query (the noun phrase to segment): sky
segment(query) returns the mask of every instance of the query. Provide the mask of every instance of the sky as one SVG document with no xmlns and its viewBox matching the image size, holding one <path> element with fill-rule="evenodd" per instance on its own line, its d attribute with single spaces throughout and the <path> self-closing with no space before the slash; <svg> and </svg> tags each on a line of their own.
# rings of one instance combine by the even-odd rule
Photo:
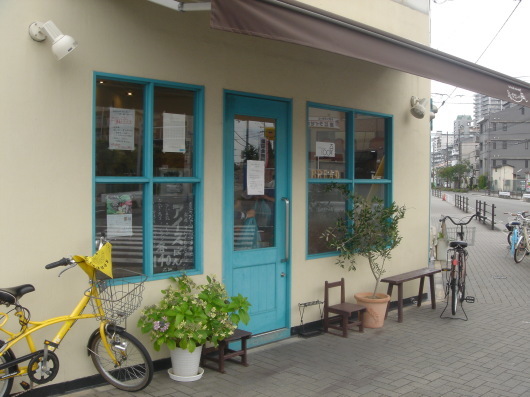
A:
<svg viewBox="0 0 530 397">
<path fill-rule="evenodd" d="M 525 81 L 530 83 L 530 51 L 527 38 L 527 33 L 530 26 L 530 0 L 431 0 L 431 47 L 477 64 Z M 452 132 L 454 119 L 459 115 L 469 115 L 473 118 L 473 92 L 472 92 L 434 81 L 431 86 L 433 103 L 440 108 L 433 122 L 433 131 Z M 440 107 L 445 99 L 446 103 Z"/>
</svg>

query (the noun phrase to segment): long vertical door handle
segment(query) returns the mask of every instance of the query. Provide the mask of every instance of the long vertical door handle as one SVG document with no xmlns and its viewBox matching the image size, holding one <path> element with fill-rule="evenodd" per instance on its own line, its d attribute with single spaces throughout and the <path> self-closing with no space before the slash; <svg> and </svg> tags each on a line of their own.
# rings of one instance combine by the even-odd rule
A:
<svg viewBox="0 0 530 397">
<path fill-rule="evenodd" d="M 281 262 L 287 262 L 289 261 L 290 239 L 290 202 L 288 198 L 282 196 L 281 200 L 284 201 L 285 205 L 285 258 L 281 260 L 283 261 Z"/>
</svg>

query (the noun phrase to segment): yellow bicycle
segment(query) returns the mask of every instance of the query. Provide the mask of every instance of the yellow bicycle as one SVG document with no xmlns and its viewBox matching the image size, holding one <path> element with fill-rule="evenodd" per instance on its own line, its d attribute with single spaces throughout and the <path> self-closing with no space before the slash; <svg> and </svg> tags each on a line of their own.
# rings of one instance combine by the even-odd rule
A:
<svg viewBox="0 0 530 397">
<path fill-rule="evenodd" d="M 146 276 L 140 275 L 134 278 L 135 282 L 112 279 L 111 245 L 102 239 L 95 255 L 91 257 L 76 256 L 48 264 L 45 268 L 50 269 L 62 266 L 67 266 L 59 275 L 74 267 L 79 267 L 88 275 L 90 285 L 70 314 L 39 321 L 33 321 L 29 310 L 20 303 L 20 298 L 36 289 L 30 283 L 9 288 L 0 288 L 0 304 L 12 309 L 0 314 L 0 332 L 6 335 L 5 340 L 0 340 L 0 397 L 8 396 L 13 385 L 14 378 L 27 375 L 30 382 L 21 382 L 22 389 L 28 390 L 51 381 L 56 377 L 59 369 L 59 360 L 55 352 L 61 342 L 73 325 L 79 320 L 95 318 L 100 321 L 99 328 L 92 333 L 87 344 L 87 352 L 101 376 L 109 383 L 119 389 L 132 392 L 141 390 L 151 383 L 154 370 L 152 361 L 149 354 L 143 345 L 120 325 L 135 310 L 140 306 Z M 38 349 L 33 338 L 33 333 L 51 325 L 64 323 L 51 340 L 44 340 L 42 347 Z M 23 340 L 27 342 L 29 353 L 17 358 L 13 352 L 13 347 Z M 4 328 L 9 318 L 9 314 L 13 314 L 18 320 L 20 331 L 12 332 Z M 83 313 L 90 301 L 94 313 Z"/>
</svg>

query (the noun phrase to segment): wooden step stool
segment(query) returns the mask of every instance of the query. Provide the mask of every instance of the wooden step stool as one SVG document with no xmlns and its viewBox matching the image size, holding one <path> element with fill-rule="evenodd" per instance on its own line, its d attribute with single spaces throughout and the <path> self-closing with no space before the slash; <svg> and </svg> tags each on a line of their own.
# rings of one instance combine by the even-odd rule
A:
<svg viewBox="0 0 530 397">
<path fill-rule="evenodd" d="M 251 337 L 251 333 L 237 328 L 231 336 L 218 343 L 220 344 L 216 347 L 203 348 L 201 355 L 201 366 L 205 366 L 205 360 L 209 360 L 217 363 L 217 368 L 209 367 L 216 370 L 225 374 L 224 365 L 225 360 L 231 360 L 239 363 L 245 366 L 248 366 L 247 357 L 247 340 Z M 233 350 L 228 347 L 231 342 L 238 342 L 241 342 L 241 350 Z M 236 357 L 242 357 L 240 362 L 233 360 Z"/>
</svg>

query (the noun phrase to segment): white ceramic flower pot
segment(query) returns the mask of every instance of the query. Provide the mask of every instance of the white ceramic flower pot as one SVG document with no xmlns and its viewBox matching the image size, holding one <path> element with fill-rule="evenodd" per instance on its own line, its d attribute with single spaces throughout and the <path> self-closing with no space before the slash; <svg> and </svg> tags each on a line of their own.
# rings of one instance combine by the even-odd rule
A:
<svg viewBox="0 0 530 397">
<path fill-rule="evenodd" d="M 199 367 L 202 349 L 202 346 L 199 346 L 191 353 L 186 349 L 177 348 L 170 351 L 171 363 L 172 361 L 172 367 L 169 371 L 170 376 L 173 380 L 182 381 L 192 381 L 200 379 L 204 371 Z"/>
</svg>

